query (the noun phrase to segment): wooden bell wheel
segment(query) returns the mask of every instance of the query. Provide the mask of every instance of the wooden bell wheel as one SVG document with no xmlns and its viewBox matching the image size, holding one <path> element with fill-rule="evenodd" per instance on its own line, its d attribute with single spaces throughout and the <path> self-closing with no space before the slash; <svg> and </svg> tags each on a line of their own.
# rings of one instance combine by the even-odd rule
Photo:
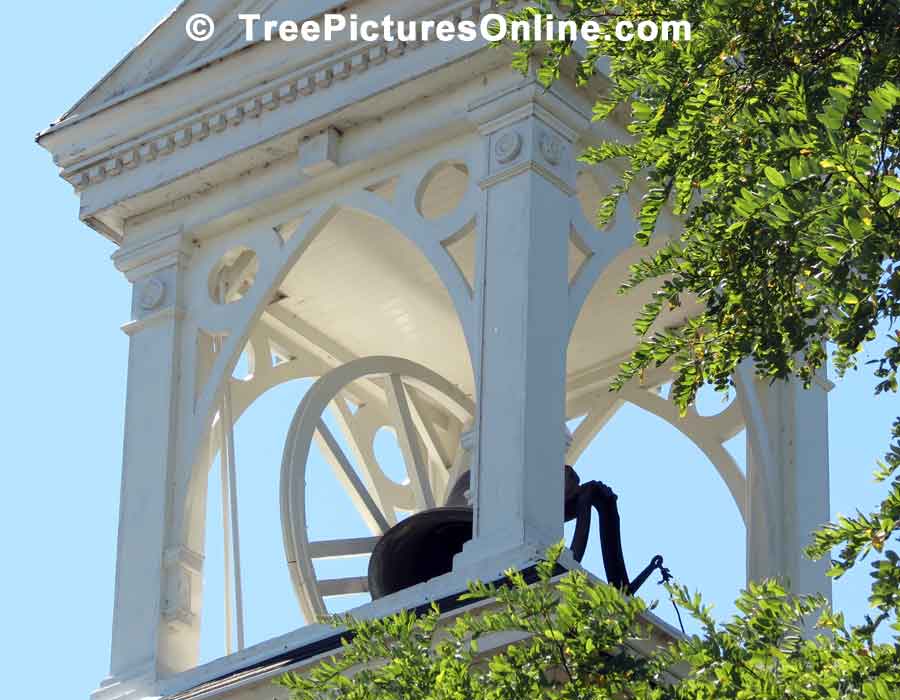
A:
<svg viewBox="0 0 900 700">
<path fill-rule="evenodd" d="M 329 597 L 369 592 L 366 577 L 322 579 L 316 574 L 315 561 L 370 554 L 381 535 L 397 523 L 397 511 L 412 513 L 443 505 L 455 480 L 468 466 L 468 457 L 460 445 L 460 436 L 474 416 L 474 403 L 454 385 L 422 365 L 396 357 L 375 356 L 352 361 L 324 375 L 312 385 L 297 408 L 286 439 L 281 472 L 281 515 L 286 559 L 299 605 L 306 621 L 311 623 L 327 612 L 325 601 Z M 310 541 L 307 502 L 307 465 L 314 440 L 338 481 L 371 533 L 371 537 Z M 390 479 L 376 458 L 373 445 L 376 433 L 385 426 L 395 430 L 408 477 L 402 485 Z M 325 416 L 328 411 L 339 429 L 337 435 L 326 423 Z"/>
</svg>

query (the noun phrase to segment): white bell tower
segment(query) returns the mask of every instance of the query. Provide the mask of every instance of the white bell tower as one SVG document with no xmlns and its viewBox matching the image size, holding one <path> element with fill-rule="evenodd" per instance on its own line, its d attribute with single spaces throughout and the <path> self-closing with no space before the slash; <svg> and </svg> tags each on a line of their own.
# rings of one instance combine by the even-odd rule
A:
<svg viewBox="0 0 900 700">
<path fill-rule="evenodd" d="M 120 246 L 112 261 L 134 286 L 131 315 L 123 326 L 130 343 L 111 668 L 95 699 L 255 697 L 277 673 L 328 649 L 335 632 L 314 622 L 332 596 L 368 590 L 362 577 L 322 579 L 313 563 L 321 559 L 367 555 L 400 513 L 442 506 L 458 474 L 473 469 L 474 537 L 455 561 L 454 572 L 360 608 L 361 615 L 377 615 L 456 595 L 473 576 L 489 579 L 511 566 L 526 568 L 563 536 L 563 475 L 621 405 L 630 402 L 670 423 L 697 444 L 724 480 L 747 527 L 748 577 L 787 576 L 797 592 L 830 592 L 823 565 L 801 558 L 811 531 L 828 519 L 827 380 L 807 392 L 792 384 L 763 386 L 746 366 L 736 375 L 737 399 L 716 417 L 689 412 L 684 419 L 655 389 L 670 379 L 667 367 L 614 395 L 606 387 L 635 342 L 630 325 L 645 296 L 614 294 L 629 265 L 647 253 L 631 246 L 638 201 L 624 202 L 606 231 L 592 226 L 594 205 L 617 178 L 613 168 L 589 168 L 576 160 L 586 145 L 628 134 L 614 123 L 592 124 L 590 114 L 601 84 L 578 88 L 565 77 L 549 90 L 510 69 L 510 53 L 479 42 L 245 43 L 237 14 L 260 3 L 188 0 L 73 108 L 39 137 L 79 196 L 81 220 Z M 286 569 L 297 596 L 298 630 L 247 648 L 242 640 L 242 592 L 233 426 L 258 396 L 295 378 L 316 378 L 290 427 L 281 474 L 281 513 Z M 228 609 L 234 623 L 224 658 L 198 667 L 204 601 L 204 542 L 208 473 L 219 455 L 228 535 Z M 309 535 L 305 471 L 311 445 L 319 449 L 371 532 L 367 538 L 316 540 Z M 404 485 L 387 480 L 372 448 L 373 435 L 384 425 L 394 429 L 409 479 Z M 365 16 L 418 17 L 421 2 L 352 0 L 343 10 Z M 476 18 L 495 9 L 490 0 L 439 0 L 428 7 L 433 18 Z M 199 10 L 212 15 L 218 27 L 215 39 L 200 45 L 185 37 L 185 21 Z M 330 2 L 264 2 L 270 17 L 323 14 Z M 749 454 L 746 475 L 722 445 L 745 428 Z M 250 359 L 248 377 L 233 377 L 241 354 Z M 665 215 L 662 236 L 678 234 L 678 220 Z M 563 425 L 584 416 L 569 446 Z M 665 324 L 679 323 L 692 308 L 670 313 Z"/>
</svg>

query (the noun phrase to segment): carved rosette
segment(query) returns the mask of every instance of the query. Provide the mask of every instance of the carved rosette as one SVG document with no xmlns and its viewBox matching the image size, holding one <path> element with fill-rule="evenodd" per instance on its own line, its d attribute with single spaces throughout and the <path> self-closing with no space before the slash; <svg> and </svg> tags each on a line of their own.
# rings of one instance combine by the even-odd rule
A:
<svg viewBox="0 0 900 700">
<path fill-rule="evenodd" d="M 548 131 L 542 131 L 538 138 L 538 143 L 540 152 L 545 161 L 552 166 L 556 166 L 560 164 L 563 156 L 564 147 L 560 139 Z"/>
<path fill-rule="evenodd" d="M 494 151 L 496 159 L 501 164 L 507 164 L 515 160 L 520 154 L 522 150 L 522 137 L 518 131 L 512 130 L 500 135 L 495 142 Z"/>
<path fill-rule="evenodd" d="M 147 312 L 156 310 L 160 307 L 165 299 L 166 291 L 166 284 L 159 278 L 155 276 L 143 283 L 139 293 L 139 304 L 142 310 Z"/>
</svg>

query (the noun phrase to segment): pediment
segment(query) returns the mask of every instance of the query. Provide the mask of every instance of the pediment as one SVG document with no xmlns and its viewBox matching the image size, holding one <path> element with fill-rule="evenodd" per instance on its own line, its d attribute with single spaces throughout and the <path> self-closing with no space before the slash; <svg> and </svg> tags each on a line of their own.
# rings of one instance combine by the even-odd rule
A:
<svg viewBox="0 0 900 700">
<path fill-rule="evenodd" d="M 165 17 L 105 76 L 83 97 L 60 117 L 59 121 L 87 114 L 147 88 L 174 78 L 181 74 L 201 67 L 245 46 L 243 23 L 237 18 L 240 13 L 258 13 L 268 19 L 294 18 L 299 19 L 314 17 L 335 8 L 336 0 L 184 0 Z M 216 24 L 216 31 L 213 38 L 202 43 L 191 40 L 186 34 L 186 25 L 189 18 L 202 12 L 213 18 Z"/>
</svg>

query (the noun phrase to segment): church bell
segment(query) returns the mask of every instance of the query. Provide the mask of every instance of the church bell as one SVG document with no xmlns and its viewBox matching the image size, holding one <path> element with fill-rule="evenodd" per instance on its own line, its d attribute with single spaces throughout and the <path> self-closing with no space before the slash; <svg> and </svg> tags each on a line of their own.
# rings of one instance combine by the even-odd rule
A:
<svg viewBox="0 0 900 700">
<path fill-rule="evenodd" d="M 374 600 L 383 597 L 452 571 L 453 558 L 462 551 L 464 544 L 472 538 L 474 511 L 467 503 L 466 493 L 469 489 L 470 475 L 467 471 L 459 478 L 447 500 L 447 505 L 423 511 L 410 516 L 388 530 L 377 543 L 370 558 L 368 573 L 369 591 Z"/>
<path fill-rule="evenodd" d="M 470 472 L 466 472 L 459 479 L 452 490 L 445 506 L 429 509 L 410 516 L 388 530 L 377 543 L 370 558 L 368 573 L 369 592 L 375 600 L 451 572 L 454 558 L 472 537 L 474 512 L 469 504 Z M 634 594 L 654 571 L 659 571 L 666 581 L 670 575 L 658 554 L 633 580 L 629 578 L 623 556 L 616 494 L 602 482 L 594 481 L 583 483 L 571 466 L 565 465 L 565 521 L 576 520 L 575 534 L 570 547 L 575 561 L 581 561 L 586 549 L 592 510 L 597 512 L 601 549 L 608 582 L 629 594 Z"/>
</svg>

